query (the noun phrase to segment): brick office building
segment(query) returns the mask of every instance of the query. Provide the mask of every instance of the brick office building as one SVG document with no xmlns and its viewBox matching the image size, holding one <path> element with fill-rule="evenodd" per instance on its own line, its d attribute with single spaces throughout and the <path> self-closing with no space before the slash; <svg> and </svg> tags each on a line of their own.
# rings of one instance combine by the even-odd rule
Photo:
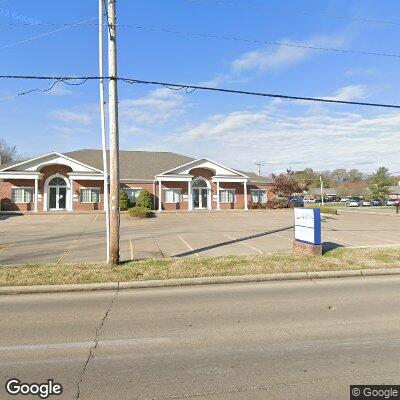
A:
<svg viewBox="0 0 400 400">
<path fill-rule="evenodd" d="M 120 151 L 120 174 L 121 188 L 126 191 L 133 203 L 141 189 L 147 189 L 153 196 L 156 210 L 238 209 L 247 209 L 249 202 L 265 202 L 272 197 L 272 184 L 267 178 L 251 173 L 236 170 L 205 158 L 196 159 L 168 152 Z M 62 154 L 54 152 L 17 163 L 0 166 L 0 203 L 2 211 L 77 211 L 104 210 L 103 196 L 102 152 L 98 150 L 89 150 L 85 149 Z"/>
</svg>

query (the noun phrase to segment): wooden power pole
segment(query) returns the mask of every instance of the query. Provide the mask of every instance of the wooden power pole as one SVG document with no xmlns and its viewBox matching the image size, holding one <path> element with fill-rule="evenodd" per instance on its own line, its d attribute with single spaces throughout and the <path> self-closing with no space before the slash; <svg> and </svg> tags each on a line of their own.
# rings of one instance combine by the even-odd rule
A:
<svg viewBox="0 0 400 400">
<path fill-rule="evenodd" d="M 120 199 L 119 193 L 120 189 L 119 180 L 119 138 L 118 115 L 118 93 L 117 70 L 117 54 L 116 31 L 116 0 L 108 0 L 108 24 L 109 38 L 108 49 L 109 83 L 109 123 L 110 145 L 110 257 L 109 264 L 113 266 L 118 265 L 120 260 L 119 247 L 120 223 Z"/>
</svg>

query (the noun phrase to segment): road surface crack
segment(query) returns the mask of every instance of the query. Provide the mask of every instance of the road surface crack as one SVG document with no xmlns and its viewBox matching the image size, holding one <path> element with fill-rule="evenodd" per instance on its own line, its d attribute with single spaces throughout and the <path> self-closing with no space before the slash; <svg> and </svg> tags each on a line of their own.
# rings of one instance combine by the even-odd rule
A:
<svg viewBox="0 0 400 400">
<path fill-rule="evenodd" d="M 94 358 L 94 354 L 97 348 L 99 343 L 99 339 L 102 329 L 109 314 L 113 306 L 117 296 L 119 292 L 119 281 L 118 284 L 117 289 L 108 307 L 95 332 L 95 336 L 93 340 L 93 346 L 90 348 L 89 353 L 82 370 L 78 381 L 76 385 L 76 394 L 75 399 L 80 399 L 81 389 L 81 385 L 83 381 L 89 365 L 90 361 Z"/>
</svg>

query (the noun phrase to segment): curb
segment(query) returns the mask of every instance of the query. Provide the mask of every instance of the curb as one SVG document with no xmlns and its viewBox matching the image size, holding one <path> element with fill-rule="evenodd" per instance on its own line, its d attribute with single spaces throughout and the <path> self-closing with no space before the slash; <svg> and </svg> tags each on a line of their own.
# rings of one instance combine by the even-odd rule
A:
<svg viewBox="0 0 400 400">
<path fill-rule="evenodd" d="M 49 293 L 59 293 L 110 290 L 136 289 L 149 288 L 174 287 L 218 284 L 241 283 L 263 282 L 286 281 L 310 279 L 319 279 L 338 278 L 368 276 L 379 276 L 400 275 L 400 268 L 386 268 L 382 269 L 347 270 L 339 271 L 303 272 L 249 275 L 237 276 L 226 276 L 195 278 L 188 278 L 164 280 L 135 281 L 86 284 L 54 285 L 23 286 L 5 287 L 0 288 L 0 295 L 36 294 Z"/>
</svg>

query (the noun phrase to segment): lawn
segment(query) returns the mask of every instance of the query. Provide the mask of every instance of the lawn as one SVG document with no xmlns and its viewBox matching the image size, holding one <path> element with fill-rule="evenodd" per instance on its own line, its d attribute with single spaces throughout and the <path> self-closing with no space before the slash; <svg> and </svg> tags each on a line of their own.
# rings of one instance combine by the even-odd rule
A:
<svg viewBox="0 0 400 400">
<path fill-rule="evenodd" d="M 11 286 L 57 284 L 93 283 L 100 282 L 119 282 L 141 280 L 156 280 L 180 278 L 244 275 L 249 274 L 259 274 L 320 271 L 329 271 L 380 268 L 393 268 L 400 267 L 400 247 L 384 247 L 386 248 L 360 249 L 339 248 L 332 250 L 321 256 L 311 256 L 289 253 L 277 253 L 258 256 L 240 256 L 205 258 L 200 257 L 194 258 L 153 259 L 128 262 L 116 268 L 111 268 L 102 264 L 87 263 L 62 265 L 64 264 L 11 266 L 0 268 L 0 286 Z"/>
</svg>

